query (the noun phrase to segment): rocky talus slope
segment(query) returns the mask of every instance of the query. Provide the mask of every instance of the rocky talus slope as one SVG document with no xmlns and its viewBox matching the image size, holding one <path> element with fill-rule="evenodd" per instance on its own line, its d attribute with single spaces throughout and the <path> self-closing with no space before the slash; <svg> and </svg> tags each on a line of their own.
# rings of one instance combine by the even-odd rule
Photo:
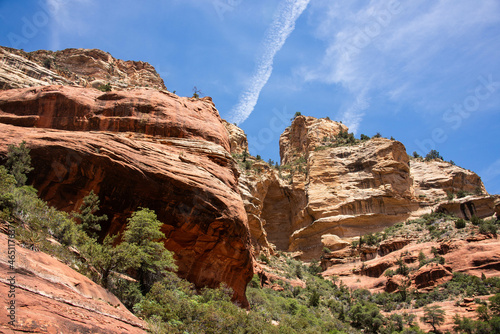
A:
<svg viewBox="0 0 500 334">
<path fill-rule="evenodd" d="M 39 191 L 39 195 L 55 207 L 68 211 L 77 210 L 85 196 L 92 190 L 100 196 L 102 211 L 109 216 L 109 223 L 102 228 L 103 233 L 114 234 L 123 230 L 127 217 L 141 206 L 153 209 L 164 224 L 165 246 L 175 252 L 180 274 L 199 287 L 215 287 L 224 282 L 234 289 L 236 299 L 244 305 L 246 284 L 252 276 L 252 261 L 246 213 L 238 191 L 238 172 L 229 153 L 230 146 L 228 137 L 218 113 L 210 99 L 195 99 L 181 98 L 170 93 L 147 89 L 103 93 L 97 90 L 77 87 L 46 86 L 32 88 L 16 89 L 0 92 L 0 156 L 6 156 L 8 145 L 26 141 L 31 150 L 34 172 L 30 174 L 30 181 Z"/>
<path fill-rule="evenodd" d="M 473 214 L 484 218 L 495 212 L 495 198 L 488 196 L 479 176 L 472 172 L 446 162 L 436 160 L 428 161 L 410 159 L 403 144 L 397 141 L 383 138 L 376 138 L 339 145 L 336 140 L 342 133 L 347 134 L 348 129 L 345 125 L 326 119 L 298 116 L 280 137 L 281 168 L 277 169 L 252 157 L 245 158 L 252 164 L 242 162 L 242 152 L 248 150 L 246 142 L 232 124 L 225 124 L 230 135 L 230 142 L 237 143 L 231 147 L 233 155 L 240 160 L 240 174 L 239 183 L 248 216 L 254 246 L 256 250 L 275 249 L 296 252 L 304 259 L 320 258 L 324 247 L 330 248 L 332 238 L 340 238 L 342 242 L 350 243 L 352 238 L 371 232 L 376 232 L 394 224 L 436 210 L 452 213 L 470 218 Z M 480 193 L 485 195 L 447 201 L 446 194 L 459 192 Z"/>
<path fill-rule="evenodd" d="M 113 90 L 122 90 L 127 88 L 146 87 L 158 89 L 166 89 L 164 82 L 154 68 L 148 63 L 140 61 L 125 61 L 112 57 L 109 53 L 95 49 L 67 49 L 55 52 L 43 50 L 35 51 L 27 53 L 23 51 L 0 46 L 0 89 L 24 88 L 29 87 L 51 85 L 67 85 L 98 88 L 109 83 Z"/>
</svg>

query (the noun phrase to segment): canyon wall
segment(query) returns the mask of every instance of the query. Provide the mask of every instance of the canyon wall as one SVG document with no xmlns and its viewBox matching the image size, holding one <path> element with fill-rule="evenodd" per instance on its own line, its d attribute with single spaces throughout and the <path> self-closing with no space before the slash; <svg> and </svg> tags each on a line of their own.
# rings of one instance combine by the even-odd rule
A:
<svg viewBox="0 0 500 334">
<path fill-rule="evenodd" d="M 125 61 L 112 57 L 109 53 L 96 49 L 68 49 L 57 51 L 38 50 L 29 53 L 24 51 L 0 46 L 0 89 L 24 88 L 28 87 L 52 85 L 67 85 L 98 88 L 104 85 L 109 84 L 113 90 L 123 90 L 128 88 L 147 87 L 161 90 L 166 89 L 164 82 L 153 66 L 146 62 L 138 61 Z"/>
<path fill-rule="evenodd" d="M 348 129 L 344 124 L 325 119 L 297 115 L 280 137 L 281 165 L 278 169 L 250 156 L 245 158 L 252 166 L 240 163 L 240 191 L 244 200 L 251 228 L 252 242 L 256 251 L 274 249 L 294 252 L 304 260 L 319 258 L 325 247 L 331 248 L 333 239 L 340 238 L 340 243 L 350 242 L 353 238 L 367 233 L 380 231 L 394 224 L 433 210 L 447 210 L 451 213 L 460 212 L 460 204 L 457 199 L 447 206 L 438 207 L 447 200 L 447 192 L 483 193 L 478 198 L 470 199 L 478 205 L 478 214 L 484 217 L 495 213 L 494 199 L 488 196 L 480 178 L 475 173 L 440 160 L 424 161 L 420 159 L 410 159 L 403 144 L 395 140 L 376 138 L 362 140 L 348 139 Z M 244 136 L 236 130 L 227 128 L 231 142 L 240 143 L 231 148 L 234 158 L 242 159 L 241 153 L 248 149 Z M 226 127 L 236 127 L 226 123 Z"/>
<path fill-rule="evenodd" d="M 92 190 L 99 196 L 103 213 L 108 215 L 109 221 L 102 229 L 103 233 L 114 234 L 122 231 L 129 215 L 140 207 L 154 209 L 163 224 L 165 248 L 175 252 L 180 276 L 185 277 L 199 287 L 216 287 L 223 281 L 235 290 L 235 299 L 246 306 L 245 288 L 252 275 L 252 257 L 246 214 L 238 189 L 238 172 L 229 151 L 229 138 L 217 111 L 209 98 L 199 99 L 180 98 L 170 93 L 147 89 L 103 93 L 97 90 L 78 87 L 45 86 L 11 90 L 0 92 L 0 156 L 5 157 L 9 144 L 18 144 L 24 140 L 30 149 L 34 170 L 29 176 L 29 180 L 39 191 L 39 195 L 57 208 L 69 211 L 78 209 L 83 199 Z"/>
</svg>

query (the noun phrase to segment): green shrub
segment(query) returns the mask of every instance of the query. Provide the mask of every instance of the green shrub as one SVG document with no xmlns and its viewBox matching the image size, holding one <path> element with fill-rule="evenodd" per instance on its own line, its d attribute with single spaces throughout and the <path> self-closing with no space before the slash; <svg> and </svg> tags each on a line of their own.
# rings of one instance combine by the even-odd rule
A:
<svg viewBox="0 0 500 334">
<path fill-rule="evenodd" d="M 470 221 L 474 226 L 478 226 L 483 223 L 485 222 L 480 218 L 475 215 L 473 215 L 470 220 Z"/>
<path fill-rule="evenodd" d="M 429 324 L 433 327 L 433 331 L 437 333 L 437 327 L 439 327 L 444 323 L 445 317 L 445 312 L 441 307 L 437 305 L 432 305 L 434 306 L 424 307 L 424 316 L 420 319 L 424 322 Z"/>
<path fill-rule="evenodd" d="M 48 69 L 51 69 L 51 66 L 52 62 L 50 58 L 46 58 L 45 60 L 44 58 L 43 65 L 44 67 Z"/>
<path fill-rule="evenodd" d="M 384 276 L 389 277 L 391 277 L 395 275 L 395 273 L 392 269 L 388 269 L 384 272 Z"/>
<path fill-rule="evenodd" d="M 426 155 L 425 160 L 428 161 L 436 159 L 443 160 L 444 160 L 442 156 L 440 155 L 438 151 L 434 150 L 432 150 Z"/>
<path fill-rule="evenodd" d="M 358 302 L 351 308 L 350 313 L 351 323 L 354 327 L 358 328 L 362 328 L 366 329 L 369 333 L 377 333 L 382 326 L 384 322 L 384 317 L 380 313 L 380 311 L 376 304 L 368 302 L 363 302 L 365 303 Z"/>
<path fill-rule="evenodd" d="M 455 221 L 455 228 L 460 229 L 462 229 L 466 227 L 466 223 L 464 219 L 460 218 L 459 219 Z"/>
<path fill-rule="evenodd" d="M 496 225 L 491 223 L 492 222 L 481 222 L 479 226 L 479 233 L 484 234 L 491 234 L 495 236 L 497 233 L 497 227 Z"/>
<path fill-rule="evenodd" d="M 27 180 L 27 174 L 33 170 L 31 164 L 30 149 L 26 146 L 26 142 L 22 141 L 18 146 L 12 145 L 8 145 L 8 149 L 6 167 L 9 172 L 15 179 L 18 187 L 25 185 Z"/>
<path fill-rule="evenodd" d="M 292 122 L 296 117 L 301 116 L 302 116 L 301 112 L 297 111 L 297 113 L 296 111 L 294 115 L 291 119 Z"/>
<path fill-rule="evenodd" d="M 160 231 L 163 223 L 158 220 L 155 212 L 147 208 L 140 208 L 138 211 L 134 212 L 127 222 L 126 228 L 123 237 L 123 241 L 119 246 L 124 246 L 124 252 L 132 255 L 137 248 L 137 254 L 138 258 L 135 264 L 137 278 L 141 286 L 142 291 L 148 291 L 155 282 L 169 271 L 178 269 L 174 263 L 173 254 L 165 249 L 164 243 L 157 241 L 165 238 L 164 233 Z"/>
<path fill-rule="evenodd" d="M 82 229 L 91 237 L 96 238 L 97 236 L 97 232 L 101 231 L 101 223 L 107 221 L 108 217 L 105 215 L 98 216 L 94 214 L 99 210 L 99 206 L 100 202 L 99 197 L 91 190 L 89 194 L 83 198 L 83 202 L 79 209 L 79 212 L 74 212 L 73 216 L 80 221 Z"/>
<path fill-rule="evenodd" d="M 445 192 L 447 193 L 447 199 L 449 200 L 453 200 L 455 196 L 455 194 L 453 192 L 449 191 Z"/>
<path fill-rule="evenodd" d="M 397 261 L 398 269 L 397 267 L 396 273 L 404 276 L 408 276 L 410 271 L 410 269 L 404 262 L 402 258 L 399 258 Z"/>
<path fill-rule="evenodd" d="M 270 264 L 270 260 L 269 259 L 264 253 L 260 253 L 259 258 L 259 260 L 267 264 Z"/>
<path fill-rule="evenodd" d="M 244 162 L 244 167 L 246 170 L 250 170 L 252 166 L 252 165 L 251 161 L 248 160 Z"/>
<path fill-rule="evenodd" d="M 381 239 L 380 235 L 376 234 L 368 233 L 360 238 L 360 242 L 361 244 L 365 243 L 370 246 L 374 246 L 380 243 Z"/>
<path fill-rule="evenodd" d="M 108 92 L 112 91 L 112 87 L 110 83 L 108 83 L 104 85 L 100 85 L 97 89 L 103 92 Z"/>
</svg>

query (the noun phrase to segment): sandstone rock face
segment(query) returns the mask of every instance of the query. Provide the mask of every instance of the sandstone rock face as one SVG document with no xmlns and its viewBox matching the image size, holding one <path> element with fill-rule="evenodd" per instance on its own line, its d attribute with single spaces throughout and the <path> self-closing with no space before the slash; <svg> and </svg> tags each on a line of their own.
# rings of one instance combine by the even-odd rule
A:
<svg viewBox="0 0 500 334">
<path fill-rule="evenodd" d="M 240 193 L 246 210 L 252 243 L 255 252 L 259 252 L 263 251 L 269 253 L 273 253 L 274 249 L 268 240 L 268 234 L 266 226 L 266 221 L 262 216 L 262 212 L 264 205 L 264 201 L 271 183 L 280 182 L 275 178 L 273 173 L 266 173 L 260 178 L 256 175 L 250 173 L 246 175 L 245 171 L 241 171 L 239 182 Z M 288 233 L 282 233 L 283 236 L 287 236 L 291 232 L 287 231 Z"/>
<path fill-rule="evenodd" d="M 452 275 L 450 268 L 439 264 L 427 264 L 419 269 L 413 276 L 413 283 L 417 289 L 420 289 L 437 286 L 451 279 Z"/>
<path fill-rule="evenodd" d="M 498 277 L 500 270 L 500 243 L 497 239 L 487 238 L 482 240 L 467 241 L 460 239 L 452 239 L 440 242 L 419 242 L 419 240 L 412 240 L 402 248 L 384 255 L 381 251 L 382 245 L 378 246 L 378 255 L 372 259 L 368 259 L 360 264 L 358 259 L 351 257 L 355 255 L 361 255 L 359 249 L 348 248 L 352 253 L 336 254 L 337 258 L 333 257 L 334 252 L 323 257 L 322 266 L 325 270 L 322 274 L 325 278 L 338 276 L 349 288 L 364 288 L 374 292 L 386 291 L 391 292 L 395 291 L 406 280 L 406 284 L 423 291 L 429 291 L 452 278 L 452 272 L 461 272 L 480 277 L 483 273 L 487 277 Z M 387 277 L 383 274 L 390 268 L 395 273 L 399 267 L 398 262 L 399 258 L 413 270 L 403 280 L 401 275 Z M 435 256 L 431 252 L 433 247 L 439 250 L 440 255 L 445 258 L 444 265 L 439 264 L 435 261 L 420 267 L 418 259 L 422 254 L 427 261 Z M 401 239 L 387 239 L 386 244 L 399 244 Z"/>
<path fill-rule="evenodd" d="M 348 129 L 345 125 L 325 119 L 319 119 L 298 115 L 280 137 L 280 151 L 282 171 L 271 169 L 258 176 L 251 171 L 241 171 L 240 184 L 245 184 L 242 194 L 249 194 L 248 189 L 253 189 L 252 198 L 257 200 L 259 210 L 251 209 L 259 237 L 265 236 L 268 242 L 280 250 L 300 252 L 305 260 L 319 257 L 329 238 L 350 238 L 381 230 L 398 222 L 438 209 L 437 205 L 446 198 L 446 191 L 486 192 L 480 178 L 472 172 L 442 161 L 410 161 L 404 145 L 397 141 L 380 138 L 375 138 L 337 147 L 334 142 L 341 132 L 347 133 Z M 478 211 L 483 216 L 494 214 L 495 208 L 493 199 L 477 201 Z M 383 253 L 403 248 L 407 241 L 379 250 Z M 240 135 L 234 135 L 232 141 L 241 143 Z M 461 202 L 456 200 L 454 205 L 460 208 Z M 449 207 L 450 213 L 458 209 Z M 366 258 L 374 256 L 371 252 Z"/>
<path fill-rule="evenodd" d="M 495 203 L 495 212 L 497 219 L 500 219 L 500 196 L 496 196 Z"/>
<path fill-rule="evenodd" d="M 421 200 L 426 201 L 433 202 L 439 199 L 446 198 L 447 192 L 456 193 L 461 190 L 474 194 L 477 193 L 487 194 L 486 190 L 479 176 L 473 172 L 440 160 L 427 161 L 411 160 L 411 174 L 414 180 L 413 186 L 415 190 L 415 196 Z"/>
<path fill-rule="evenodd" d="M 288 250 L 290 242 L 290 236 L 296 228 L 297 220 L 301 219 L 301 213 L 306 203 L 305 192 L 303 188 L 291 186 L 281 179 L 276 171 L 263 162 L 255 162 L 251 171 L 240 169 L 239 185 L 241 195 L 245 204 L 254 248 L 258 252 L 262 250 L 269 253 L 273 253 L 275 249 L 282 250 Z"/>
<path fill-rule="evenodd" d="M 71 131 L 102 131 L 143 133 L 147 135 L 204 140 L 217 143 L 229 152 L 229 141 L 217 110 L 210 98 L 196 99 L 183 98 L 167 92 L 162 92 L 155 90 L 141 89 L 117 92 L 108 92 L 104 93 L 98 90 L 75 87 L 55 86 L 40 87 L 2 91 L 0 95 L 0 122 L 23 127 L 30 127 L 60 129 Z"/>
<path fill-rule="evenodd" d="M 31 332 L 66 333 L 146 333 L 147 325 L 128 311 L 124 305 L 113 295 L 103 288 L 54 258 L 44 253 L 27 250 L 16 243 L 16 269 L 15 280 L 16 326 L 8 326 L 7 312 L 0 312 L 0 332 L 5 333 Z M 6 306 L 12 299 L 8 297 L 10 288 L 8 280 L 10 270 L 7 261 L 7 247 L 0 247 L 0 302 Z M 0 233 L 0 241 L 1 245 L 7 245 L 7 236 Z"/>
<path fill-rule="evenodd" d="M 464 219 L 470 220 L 472 216 L 476 216 L 480 218 L 485 218 L 491 216 L 495 211 L 495 200 L 497 200 L 497 196 L 467 196 L 467 197 L 456 199 L 442 203 L 438 205 L 436 211 L 441 212 L 448 213 Z"/>
<path fill-rule="evenodd" d="M 306 156 L 318 146 L 324 137 L 330 138 L 335 136 L 342 131 L 346 131 L 349 129 L 345 125 L 325 119 L 317 119 L 313 117 L 305 116 L 299 116 L 294 119 L 291 126 L 286 129 L 280 137 L 280 155 L 282 164 L 287 164 L 294 160 L 298 157 L 305 154 Z"/>
<path fill-rule="evenodd" d="M 408 157 L 404 147 L 400 142 L 384 139 L 373 139 L 355 146 L 337 147 L 309 153 L 307 195 L 308 201 L 306 209 L 308 214 L 312 217 L 312 223 L 294 232 L 292 236 L 291 250 L 307 250 L 310 255 L 318 256 L 321 236 L 325 234 L 333 234 L 343 237 L 353 237 L 380 230 L 397 222 L 405 220 L 418 206 L 413 196 L 412 181 L 408 164 Z"/>
<path fill-rule="evenodd" d="M 345 240 L 343 240 L 339 237 L 337 235 L 325 234 L 324 236 L 323 234 L 321 241 L 324 247 L 326 247 L 332 251 L 335 251 L 343 249 L 350 246 L 352 244 L 351 243 Z"/>
<path fill-rule="evenodd" d="M 43 50 L 27 53 L 23 51 L 4 47 L 0 47 L 0 89 L 22 88 L 46 85 L 73 85 L 97 88 L 108 83 L 112 86 L 113 90 L 120 90 L 137 87 L 148 87 L 156 89 L 166 89 L 163 81 L 152 65 L 145 62 L 139 61 L 125 61 L 113 58 L 109 53 L 95 49 L 67 49 L 55 52 Z"/>
<path fill-rule="evenodd" d="M 96 90 L 73 87 L 50 86 L 6 91 L 0 93 L 0 145 L 0 156 L 5 156 L 8 144 L 18 144 L 24 139 L 30 148 L 34 170 L 30 175 L 30 181 L 39 191 L 40 196 L 56 207 L 67 211 L 76 210 L 91 190 L 100 196 L 102 211 L 109 216 L 109 224 L 103 227 L 103 232 L 114 234 L 123 230 L 127 217 L 139 207 L 147 207 L 156 211 L 159 219 L 164 223 L 162 230 L 165 234 L 165 247 L 175 252 L 180 275 L 201 287 L 205 286 L 214 287 L 225 281 L 235 292 L 235 297 L 241 304 L 246 305 L 245 288 L 252 275 L 251 247 L 245 210 L 238 189 L 238 172 L 229 151 L 229 139 L 217 111 L 209 99 L 191 100 L 151 90 L 103 93 Z"/>
<path fill-rule="evenodd" d="M 230 143 L 230 153 L 241 154 L 248 151 L 248 144 L 247 137 L 243 130 L 235 125 L 223 120 L 223 124 L 228 132 Z"/>
<path fill-rule="evenodd" d="M 388 254 L 403 248 L 404 247 L 408 244 L 409 244 L 411 240 L 407 239 L 399 238 L 395 238 L 397 239 L 390 239 L 382 241 L 379 246 L 378 251 L 378 252 L 380 256 L 384 256 Z"/>
</svg>

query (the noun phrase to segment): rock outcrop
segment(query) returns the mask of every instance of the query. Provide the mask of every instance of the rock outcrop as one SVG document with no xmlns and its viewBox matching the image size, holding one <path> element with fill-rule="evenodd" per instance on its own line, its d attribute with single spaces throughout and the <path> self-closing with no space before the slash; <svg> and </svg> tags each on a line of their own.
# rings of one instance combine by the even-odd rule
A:
<svg viewBox="0 0 500 334">
<path fill-rule="evenodd" d="M 53 52 L 44 50 L 34 51 L 29 53 L 19 50 L 4 47 L 0 47 L 0 89 L 24 88 L 29 87 L 51 85 L 72 85 L 97 88 L 104 85 L 110 84 L 113 90 L 122 90 L 127 88 L 148 87 L 156 89 L 166 89 L 163 81 L 154 68 L 148 63 L 140 61 L 125 61 L 116 59 L 106 52 L 95 49 L 67 49 Z"/>
<path fill-rule="evenodd" d="M 102 211 L 109 216 L 109 223 L 103 227 L 103 232 L 113 234 L 122 231 L 127 217 L 140 206 L 155 210 L 163 224 L 162 230 L 165 234 L 165 247 L 175 252 L 180 275 L 188 279 L 198 287 L 215 287 L 224 282 L 234 289 L 236 299 L 246 306 L 245 288 L 252 275 L 252 261 L 247 219 L 238 189 L 238 172 L 229 151 L 229 139 L 216 109 L 209 99 L 189 99 L 153 90 L 138 90 L 104 93 L 96 90 L 73 87 L 49 86 L 0 92 L 0 156 L 5 156 L 8 144 L 18 144 L 24 139 L 30 148 L 34 170 L 30 175 L 30 181 L 39 191 L 39 195 L 55 207 L 68 211 L 76 210 L 91 190 L 100 196 Z"/>
<path fill-rule="evenodd" d="M 338 135 L 341 131 L 346 132 L 348 131 L 347 126 L 337 122 L 333 122 L 327 118 L 318 119 L 308 116 L 296 116 L 290 127 L 286 128 L 279 140 L 281 163 L 284 165 L 289 163 L 304 155 L 307 157 L 309 153 L 313 151 L 325 139 L 329 139 Z"/>
<path fill-rule="evenodd" d="M 14 282 L 7 279 L 12 276 L 9 266 L 7 252 L 7 247 L 0 247 L 0 302 L 6 307 L 11 300 L 15 300 L 16 316 L 16 322 L 13 327 L 7 323 L 12 320 L 8 317 L 4 307 L 0 315 L 0 333 L 37 333 L 41 332 L 54 333 L 146 333 L 147 324 L 133 315 L 114 295 L 53 257 L 41 252 L 37 252 L 23 248 L 16 242 L 15 277 L 14 287 L 8 285 Z M 0 241 L 1 245 L 7 245 L 7 235 L 0 233 Z M 15 291 L 15 298 L 9 296 L 9 291 Z"/>
<path fill-rule="evenodd" d="M 132 132 L 155 136 L 194 139 L 213 142 L 220 145 L 226 150 L 230 150 L 229 140 L 217 110 L 209 97 L 201 99 L 191 99 L 178 96 L 170 93 L 147 89 L 139 89 L 106 93 L 93 89 L 86 89 L 78 87 L 52 86 L 8 90 L 0 92 L 0 123 L 24 127 L 50 128 L 71 131 L 95 131 Z"/>
<path fill-rule="evenodd" d="M 496 196 L 467 196 L 467 197 L 456 199 L 438 204 L 436 211 L 454 215 L 461 218 L 469 220 L 474 216 L 481 218 L 491 217 L 495 210 L 495 201 L 499 198 Z"/>
<path fill-rule="evenodd" d="M 378 255 L 371 259 L 359 260 L 362 250 L 349 248 L 351 254 L 346 253 L 342 254 L 327 254 L 323 257 L 322 266 L 325 270 L 322 274 L 325 278 L 332 277 L 338 277 L 350 288 L 364 288 L 376 292 L 386 291 L 391 292 L 396 291 L 403 282 L 410 287 L 423 291 L 429 291 L 451 279 L 453 272 L 461 272 L 479 277 L 483 274 L 487 277 L 498 276 L 500 272 L 500 256 L 498 250 L 500 246 L 500 242 L 490 237 L 479 240 L 450 239 L 441 241 L 423 242 L 418 239 L 405 241 L 406 245 L 399 249 L 388 253 L 381 251 L 388 244 L 402 245 L 401 238 L 389 239 L 378 246 Z M 411 268 L 405 276 L 399 275 L 393 276 L 400 269 L 401 262 Z M 433 248 L 439 252 L 438 256 L 442 256 L 442 261 L 438 261 L 432 252 Z M 421 257 L 426 264 L 419 261 Z M 392 274 L 386 274 L 391 270 Z"/>
<path fill-rule="evenodd" d="M 415 190 L 415 195 L 419 200 L 429 202 L 435 202 L 446 198 L 448 193 L 456 194 L 460 191 L 467 192 L 473 194 L 487 194 L 486 190 L 479 176 L 473 172 L 447 162 L 438 160 L 424 161 L 416 159 L 411 161 L 411 172 L 414 182 L 413 186 Z"/>
<path fill-rule="evenodd" d="M 255 250 L 268 249 L 272 244 L 279 250 L 300 252 L 303 259 L 319 258 L 324 247 L 330 248 L 332 238 L 339 237 L 349 244 L 351 238 L 371 232 L 378 232 L 387 227 L 433 210 L 459 212 L 462 203 L 460 199 L 436 207 L 446 199 L 447 192 L 486 192 L 480 178 L 474 173 L 440 160 L 428 161 L 410 160 L 403 143 L 383 138 L 375 138 L 359 141 L 347 135 L 348 129 L 345 125 L 326 119 L 317 119 L 313 117 L 297 116 L 280 137 L 281 168 L 277 169 L 251 157 L 245 158 L 249 160 L 240 166 L 240 191 L 244 200 L 251 228 Z M 235 125 L 226 124 L 233 154 L 240 155 L 248 149 L 245 136 Z M 495 209 L 495 199 L 485 195 L 476 198 L 477 210 L 482 217 L 493 214 Z M 381 252 L 392 251 L 393 245 Z M 339 144 L 339 139 L 348 141 Z M 365 254 L 369 258 L 375 255 Z M 330 249 L 336 251 L 336 246 Z M 404 243 L 396 247 L 403 247 Z"/>
<path fill-rule="evenodd" d="M 247 137 L 243 130 L 234 124 L 232 124 L 224 120 L 223 119 L 223 123 L 228 133 L 229 138 L 230 142 L 230 152 L 233 154 L 243 154 L 244 152 L 248 152 L 248 144 Z"/>
<path fill-rule="evenodd" d="M 321 250 L 317 247 L 321 244 L 321 236 L 325 234 L 333 234 L 343 237 L 353 237 L 380 230 L 397 222 L 405 220 L 418 206 L 414 199 L 407 154 L 403 145 L 396 141 L 384 139 L 374 139 L 357 145 L 340 147 L 335 147 L 309 153 L 307 195 L 308 201 L 306 209 L 312 220 L 310 224 L 294 232 L 292 236 L 291 250 L 314 252 L 316 257 Z"/>
</svg>

